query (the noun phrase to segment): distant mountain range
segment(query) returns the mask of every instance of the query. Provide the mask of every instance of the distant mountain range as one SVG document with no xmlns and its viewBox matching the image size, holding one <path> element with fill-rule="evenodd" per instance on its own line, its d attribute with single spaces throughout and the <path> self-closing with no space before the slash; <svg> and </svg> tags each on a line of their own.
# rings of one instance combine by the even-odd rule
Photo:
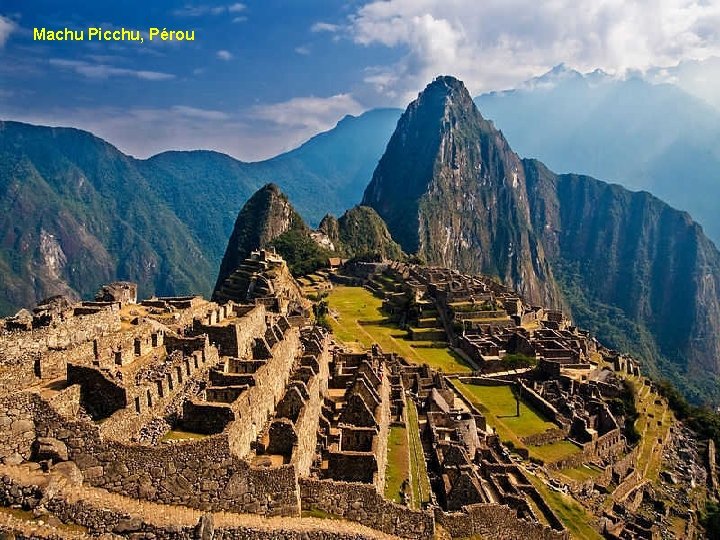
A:
<svg viewBox="0 0 720 540">
<path fill-rule="evenodd" d="M 648 83 L 638 78 L 619 80 L 600 72 L 585 75 L 559 66 L 545 75 L 530 81 L 520 89 L 482 95 L 475 100 L 479 108 L 505 135 L 520 155 L 539 159 L 554 171 L 582 173 L 618 183 L 629 189 L 649 191 L 675 207 L 689 212 L 703 227 L 711 239 L 720 245 L 720 214 L 717 203 L 720 198 L 720 111 L 673 85 Z"/>
<path fill-rule="evenodd" d="M 295 150 L 263 162 L 244 163 L 214 151 L 165 152 L 146 160 L 137 160 L 120 152 L 117 148 L 85 131 L 69 128 L 50 128 L 0 120 L 0 314 L 10 314 L 52 294 L 88 297 L 103 283 L 113 279 L 126 279 L 138 282 L 141 295 L 199 292 L 209 296 L 238 211 L 254 191 L 268 182 L 275 182 L 285 191 L 310 225 L 316 226 L 327 212 L 340 215 L 359 200 L 397 119 L 395 110 L 374 110 L 357 117 L 346 117 L 330 132 L 319 134 Z"/>
</svg>

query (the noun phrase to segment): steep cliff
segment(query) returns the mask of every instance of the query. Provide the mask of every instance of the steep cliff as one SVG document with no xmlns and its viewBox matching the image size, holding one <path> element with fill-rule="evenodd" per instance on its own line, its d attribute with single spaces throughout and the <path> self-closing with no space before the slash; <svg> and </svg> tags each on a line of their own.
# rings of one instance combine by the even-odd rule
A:
<svg viewBox="0 0 720 540">
<path fill-rule="evenodd" d="M 546 252 L 563 287 L 578 323 L 608 337 L 618 346 L 643 350 L 644 356 L 654 356 L 657 362 L 670 361 L 665 370 L 675 367 L 704 386 L 712 381 L 708 374 L 720 374 L 720 253 L 688 214 L 674 209 L 646 192 L 634 192 L 584 176 L 554 174 L 538 161 L 524 160 L 535 231 L 541 231 Z M 619 330 L 623 322 L 635 324 L 632 339 L 625 341 Z M 619 309 L 621 313 L 608 321 L 603 320 L 603 304 Z"/>
<path fill-rule="evenodd" d="M 365 192 L 362 204 L 374 208 L 387 224 L 390 232 L 406 252 L 418 254 L 430 264 L 443 264 L 465 271 L 480 272 L 497 276 L 523 294 L 528 300 L 546 305 L 560 306 L 561 297 L 541 244 L 532 228 L 522 163 L 499 131 L 481 116 L 464 85 L 453 77 L 439 77 L 427 87 L 403 114 Z"/>
</svg>

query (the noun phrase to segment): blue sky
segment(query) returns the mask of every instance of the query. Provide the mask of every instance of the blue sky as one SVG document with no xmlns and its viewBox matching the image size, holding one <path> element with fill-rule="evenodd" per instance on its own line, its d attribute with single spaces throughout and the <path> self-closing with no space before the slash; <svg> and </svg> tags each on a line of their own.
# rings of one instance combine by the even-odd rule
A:
<svg viewBox="0 0 720 540">
<path fill-rule="evenodd" d="M 381 106 L 403 106 L 435 76 L 445 72 L 463 78 L 473 94 L 512 87 L 563 62 L 584 72 L 599 68 L 617 76 L 638 72 L 692 87 L 708 97 L 719 94 L 715 78 L 704 76 L 707 63 L 720 54 L 720 0 L 639 0 L 631 3 L 612 0 L 537 2 L 533 0 L 441 0 L 327 1 L 313 0 L 201 2 L 142 1 L 106 2 L 4 0 L 0 6 L 0 118 L 87 128 L 133 155 L 144 157 L 169 148 L 205 148 L 221 150 L 242 159 L 260 159 L 293 147 L 313 134 L 333 126 L 342 116 Z M 194 43 L 34 42 L 33 27 L 85 29 L 89 26 L 146 30 L 151 26 L 195 30 Z"/>
</svg>

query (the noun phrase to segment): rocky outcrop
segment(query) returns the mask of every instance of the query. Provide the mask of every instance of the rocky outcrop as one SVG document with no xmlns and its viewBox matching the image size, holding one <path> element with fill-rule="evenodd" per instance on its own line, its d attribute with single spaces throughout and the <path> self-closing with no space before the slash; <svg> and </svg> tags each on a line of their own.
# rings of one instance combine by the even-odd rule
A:
<svg viewBox="0 0 720 540">
<path fill-rule="evenodd" d="M 255 193 L 245 204 L 238 215 L 224 256 L 220 268 L 216 282 L 215 291 L 219 289 L 225 281 L 241 264 L 255 250 L 266 248 L 272 241 L 288 231 L 297 231 L 309 234 L 309 230 L 298 213 L 294 209 L 286 197 L 275 184 L 267 184 Z"/>
<path fill-rule="evenodd" d="M 337 234 L 341 251 L 348 257 L 359 256 L 373 254 L 385 259 L 398 259 L 402 257 L 402 249 L 393 239 L 385 223 L 375 210 L 366 206 L 356 206 L 344 213 L 338 220 Z"/>
<path fill-rule="evenodd" d="M 443 264 L 460 270 L 494 275 L 517 290 L 530 301 L 545 305 L 560 306 L 561 297 L 542 246 L 532 227 L 522 163 L 499 131 L 480 115 L 463 83 L 451 77 L 439 77 L 428 86 L 403 114 L 364 194 L 363 204 L 372 207 L 385 220 L 392 235 L 407 253 L 416 253 L 432 265 Z"/>
</svg>

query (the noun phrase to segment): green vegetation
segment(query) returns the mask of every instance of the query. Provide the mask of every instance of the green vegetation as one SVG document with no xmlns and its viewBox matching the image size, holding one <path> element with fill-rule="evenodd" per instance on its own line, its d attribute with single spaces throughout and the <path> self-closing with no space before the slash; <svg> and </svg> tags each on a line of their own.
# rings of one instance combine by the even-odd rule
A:
<svg viewBox="0 0 720 540">
<path fill-rule="evenodd" d="M 430 502 L 430 486 L 423 449 L 420 437 L 418 417 L 417 411 L 414 402 L 410 399 L 406 399 L 406 409 L 408 432 L 408 438 L 410 454 L 411 485 L 413 506 L 417 509 L 421 507 L 422 503 Z"/>
<path fill-rule="evenodd" d="M 683 421 L 692 429 L 703 438 L 712 439 L 718 448 L 720 448 L 720 415 L 707 408 L 694 406 L 690 405 L 670 381 L 664 380 L 658 383 L 658 387 L 660 394 L 667 398 L 670 407 L 678 418 Z"/>
<path fill-rule="evenodd" d="M 183 431 L 181 430 L 173 429 L 168 431 L 161 437 L 160 441 L 175 441 L 196 440 L 205 439 L 207 435 Z"/>
<path fill-rule="evenodd" d="M 328 295 L 328 302 L 331 312 L 337 315 L 330 320 L 331 327 L 338 339 L 348 344 L 356 344 L 358 348 L 366 348 L 377 342 L 385 352 L 395 352 L 411 362 L 428 365 L 443 372 L 452 373 L 471 372 L 470 368 L 461 357 L 445 346 L 436 346 L 431 342 L 413 341 L 409 340 L 406 332 L 389 321 L 381 311 L 382 301 L 364 288 L 357 287 L 337 286 Z"/>
<path fill-rule="evenodd" d="M 646 324 L 634 320 L 620 307 L 600 301 L 587 284 L 589 277 L 595 274 L 592 267 L 582 266 L 579 262 L 570 263 L 557 260 L 553 269 L 564 296 L 571 308 L 575 322 L 581 327 L 591 331 L 604 344 L 614 349 L 627 352 L 643 360 L 643 371 L 652 378 L 657 378 L 661 372 L 665 377 L 673 379 L 675 388 L 681 388 L 684 396 L 693 404 L 712 403 L 720 403 L 720 377 L 709 374 L 703 377 L 688 377 L 673 361 L 662 354 L 658 348 L 656 338 Z M 616 296 L 623 297 L 620 291 Z"/>
<path fill-rule="evenodd" d="M 548 421 L 523 401 L 520 402 L 520 417 L 516 416 L 517 405 L 515 396 L 510 386 L 485 386 L 466 384 L 457 381 L 456 385 L 461 392 L 483 412 L 488 414 L 492 424 L 497 430 L 503 440 L 512 440 L 538 434 L 557 427 L 554 423 Z M 521 445 L 514 441 L 517 447 Z"/>
<path fill-rule="evenodd" d="M 516 416 L 517 404 L 514 393 L 510 386 L 484 386 L 467 384 L 457 381 L 456 386 L 479 410 L 485 414 L 489 425 L 494 427 L 504 444 L 511 448 L 527 448 L 530 458 L 539 463 L 558 461 L 578 452 L 579 448 L 573 443 L 563 440 L 540 446 L 526 445 L 522 442 L 522 438 L 543 433 L 558 426 L 548 421 L 521 399 L 520 406 L 520 416 Z"/>
<path fill-rule="evenodd" d="M 393 426 L 390 430 L 388 438 L 387 459 L 385 482 L 385 497 L 398 503 L 402 503 L 403 484 L 409 483 L 409 449 L 406 428 L 398 426 Z"/>
<path fill-rule="evenodd" d="M 528 446 L 530 457 L 543 462 L 541 463 L 551 463 L 562 460 L 579 452 L 580 448 L 575 444 L 567 440 L 558 441 L 538 446 L 532 445 Z"/>
<path fill-rule="evenodd" d="M 328 317 L 329 310 L 327 300 L 327 293 L 318 294 L 314 301 L 312 309 L 315 321 L 315 324 L 330 331 L 332 330 Z"/>
<path fill-rule="evenodd" d="M 581 465 L 579 466 L 560 470 L 562 474 L 570 479 L 577 481 L 582 482 L 595 477 L 602 473 L 602 470 L 594 466 L 588 465 Z"/>
<path fill-rule="evenodd" d="M 346 255 L 350 257 L 374 255 L 382 258 L 398 260 L 403 256 L 401 248 L 392 238 L 385 223 L 373 208 L 365 206 L 355 206 L 344 213 L 338 220 L 339 232 L 339 238 L 342 248 Z"/>
<path fill-rule="evenodd" d="M 706 506 L 700 517 L 700 521 L 705 530 L 708 540 L 720 540 L 720 505 L 716 502 L 709 500 Z"/>
<path fill-rule="evenodd" d="M 284 233 L 275 239 L 270 243 L 285 260 L 291 272 L 295 276 L 303 276 L 312 273 L 319 269 L 327 266 L 328 258 L 335 254 L 321 247 L 310 237 L 306 231 L 298 230 L 291 230 Z"/>
<path fill-rule="evenodd" d="M 536 358 L 519 353 L 514 353 L 505 355 L 502 359 L 508 370 L 514 369 L 518 369 L 536 366 L 538 362 Z"/>
<path fill-rule="evenodd" d="M 662 462 L 662 456 L 664 445 L 657 441 L 663 441 L 670 427 L 672 419 L 672 414 L 658 394 L 651 391 L 650 386 L 643 383 L 641 387 L 638 383 L 645 382 L 643 378 L 630 377 L 638 389 L 636 393 L 637 399 L 637 406 L 639 413 L 635 426 L 640 436 L 638 462 L 638 469 L 648 481 L 657 481 Z"/>
<path fill-rule="evenodd" d="M 584 540 L 601 540 L 602 536 L 594 529 L 589 524 L 595 519 L 586 509 L 575 500 L 568 496 L 551 489 L 539 478 L 532 474 L 526 475 L 540 494 L 561 521 L 570 532 L 573 539 Z"/>
<path fill-rule="evenodd" d="M 636 422 L 639 417 L 639 414 L 636 408 L 637 392 L 634 383 L 627 379 L 623 379 L 623 390 L 619 398 L 614 398 L 607 401 L 612 413 L 617 416 L 625 416 L 624 434 L 627 440 L 631 444 L 635 444 L 639 441 L 641 436 L 636 427 Z"/>
</svg>

